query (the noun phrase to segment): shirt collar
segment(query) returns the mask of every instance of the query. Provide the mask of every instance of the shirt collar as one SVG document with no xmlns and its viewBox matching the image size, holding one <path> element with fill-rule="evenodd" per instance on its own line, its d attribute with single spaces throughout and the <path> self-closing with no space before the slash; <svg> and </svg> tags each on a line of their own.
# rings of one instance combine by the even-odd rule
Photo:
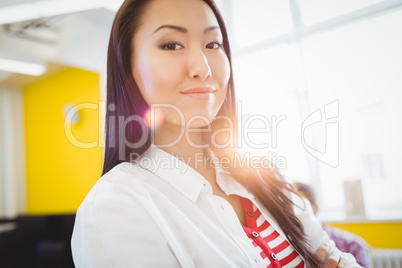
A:
<svg viewBox="0 0 402 268">
<path fill-rule="evenodd" d="M 199 173 L 183 161 L 152 144 L 148 150 L 144 153 L 138 161 L 138 163 L 142 168 L 146 169 L 162 178 L 174 188 L 189 199 L 194 202 L 196 201 L 204 186 L 210 183 Z M 230 173 L 219 165 L 218 161 L 212 161 L 216 171 L 216 181 L 221 188 L 227 195 L 234 194 L 247 198 L 252 199 L 254 198 L 241 184 L 234 180 Z M 211 150 L 208 150 L 213 160 L 217 159 Z"/>
<path fill-rule="evenodd" d="M 183 161 L 152 144 L 148 150 L 142 155 L 138 162 L 138 163 L 142 168 L 146 169 L 162 178 L 174 188 L 195 203 L 204 185 L 207 181 L 204 177 Z"/>
<path fill-rule="evenodd" d="M 246 188 L 234 179 L 230 172 L 220 166 L 218 161 L 213 161 L 214 167 L 215 165 L 216 175 L 216 180 L 221 189 L 225 192 L 226 195 L 236 194 L 242 197 L 250 199 L 254 199 L 254 196 L 246 190 Z M 217 159 L 212 151 L 210 149 L 210 153 L 213 157 L 213 159 Z"/>
</svg>

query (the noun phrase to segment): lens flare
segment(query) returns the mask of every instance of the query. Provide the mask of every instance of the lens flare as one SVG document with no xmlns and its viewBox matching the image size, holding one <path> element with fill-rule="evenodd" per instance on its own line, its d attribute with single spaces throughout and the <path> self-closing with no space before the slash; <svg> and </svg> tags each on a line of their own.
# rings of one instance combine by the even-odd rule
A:
<svg viewBox="0 0 402 268">
<path fill-rule="evenodd" d="M 144 118 L 149 128 L 157 128 L 163 124 L 164 118 L 162 111 L 158 108 L 150 108 L 145 112 L 144 117 Z"/>
</svg>

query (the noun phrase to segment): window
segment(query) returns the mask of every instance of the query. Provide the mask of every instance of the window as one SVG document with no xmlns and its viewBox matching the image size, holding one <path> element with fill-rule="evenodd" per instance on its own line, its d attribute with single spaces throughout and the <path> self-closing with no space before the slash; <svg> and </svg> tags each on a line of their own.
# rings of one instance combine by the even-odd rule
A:
<svg viewBox="0 0 402 268">
<path fill-rule="evenodd" d="M 305 24 L 310 25 L 316 23 L 355 11 L 360 9 L 374 4 L 384 0 L 339 0 L 335 1 L 327 0 L 300 0 L 300 7 L 302 15 L 303 21 Z"/>
<path fill-rule="evenodd" d="M 300 109 L 300 95 L 297 90 L 296 67 L 297 63 L 294 48 L 288 45 L 284 44 L 253 53 L 248 53 L 241 57 L 237 57 L 234 62 L 234 68 L 237 98 L 239 103 L 238 108 L 243 116 L 242 121 L 243 129 L 267 129 L 267 131 L 257 131 L 243 132 L 243 149 L 250 152 L 267 157 L 270 161 L 279 166 L 285 175 L 296 178 L 308 177 L 309 173 L 306 161 L 301 159 L 305 159 L 305 153 L 300 143 L 300 124 L 301 120 Z"/>
<path fill-rule="evenodd" d="M 226 3 L 224 14 L 235 37 L 232 41 L 236 90 L 242 111 L 242 126 L 262 130 L 258 133 L 248 133 L 247 139 L 252 142 L 242 144 L 246 150 L 267 157 L 276 164 L 281 163 L 282 172 L 290 178 L 314 184 L 322 212 L 320 216 L 323 220 L 362 219 L 402 219 L 402 213 L 402 172 L 398 164 L 402 157 L 402 104 L 402 75 L 402 34 L 400 30 L 402 23 L 402 1 L 387 0 L 353 1 L 327 1 L 304 0 L 276 1 L 251 1 L 233 0 Z M 354 215 L 345 202 L 350 200 L 350 193 L 361 191 L 365 215 Z M 339 20 L 333 24 L 324 24 L 320 22 L 342 15 L 348 15 L 346 21 Z M 298 20 L 297 14 L 301 14 L 302 21 Z M 359 12 L 369 8 L 370 12 Z"/>
<path fill-rule="evenodd" d="M 319 163 L 322 188 L 323 203 L 334 210 L 340 195 L 331 189 L 342 188 L 342 182 L 353 179 L 360 179 L 362 184 L 367 217 L 387 217 L 394 215 L 396 207 L 402 208 L 402 199 L 398 193 L 402 191 L 401 185 L 402 171 L 397 163 L 396 159 L 402 159 L 402 143 L 399 139 L 402 129 L 402 120 L 398 119 L 402 113 L 401 105 L 402 95 L 402 78 L 397 70 L 402 70 L 402 34 L 398 30 L 402 22 L 402 11 L 398 10 L 372 19 L 359 22 L 308 37 L 303 40 L 304 64 L 309 92 L 309 102 L 312 107 L 316 107 L 334 100 L 339 100 L 339 166 L 335 169 L 325 164 Z"/>
<path fill-rule="evenodd" d="M 250 1 L 238 0 L 231 0 L 234 20 L 233 21 L 233 25 L 235 41 L 237 46 L 244 46 L 263 41 L 268 38 L 274 37 L 286 33 L 290 31 L 292 27 L 292 20 L 291 15 L 289 12 L 289 1 L 281 0 L 283 1 L 271 0 L 254 0 Z M 256 33 L 262 33 L 260 34 L 254 34 Z"/>
</svg>

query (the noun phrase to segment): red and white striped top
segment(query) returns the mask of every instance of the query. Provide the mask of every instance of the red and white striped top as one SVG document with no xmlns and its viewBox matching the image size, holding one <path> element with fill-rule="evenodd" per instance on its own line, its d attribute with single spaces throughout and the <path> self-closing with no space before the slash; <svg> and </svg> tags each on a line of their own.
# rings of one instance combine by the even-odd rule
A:
<svg viewBox="0 0 402 268">
<path fill-rule="evenodd" d="M 245 198 L 242 198 L 243 206 L 245 210 L 247 226 L 242 226 L 247 235 L 252 241 L 253 245 L 258 249 L 266 267 L 273 268 L 278 268 L 282 267 L 287 268 L 293 267 L 300 268 L 304 267 L 304 262 L 295 250 L 270 224 L 264 217 L 255 205 L 249 200 Z"/>
</svg>

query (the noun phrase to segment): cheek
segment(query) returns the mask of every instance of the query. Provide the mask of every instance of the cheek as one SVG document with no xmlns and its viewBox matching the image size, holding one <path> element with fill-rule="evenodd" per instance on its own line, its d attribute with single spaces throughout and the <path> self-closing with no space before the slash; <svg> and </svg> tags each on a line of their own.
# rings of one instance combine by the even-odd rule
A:
<svg viewBox="0 0 402 268">
<path fill-rule="evenodd" d="M 225 88 L 226 88 L 227 85 L 230 77 L 230 67 L 228 59 L 226 56 L 227 55 L 223 55 L 218 59 L 217 59 L 214 65 L 215 65 L 215 76 L 218 83 L 220 87 Z"/>
<path fill-rule="evenodd" d="M 140 90 L 147 100 L 149 105 L 153 102 L 152 99 L 153 98 L 158 94 L 154 90 L 158 87 L 155 87 L 155 83 L 159 83 L 158 82 L 155 78 L 159 77 L 155 71 L 152 60 L 146 59 L 146 56 L 140 56 L 137 66 L 137 77 L 135 77 L 136 80 L 139 85 L 139 81 L 141 81 L 142 86 L 140 86 Z"/>
<path fill-rule="evenodd" d="M 139 87 L 141 93 L 149 104 L 156 103 L 166 100 L 166 96 L 170 95 L 167 89 L 174 78 L 172 75 L 172 68 L 164 63 L 161 58 L 156 56 L 155 53 L 149 55 L 145 54 L 140 55 L 138 61 L 136 65 L 136 70 L 134 73 L 134 77 Z"/>
<path fill-rule="evenodd" d="M 221 94 L 220 93 L 221 98 L 225 98 L 228 87 L 228 84 L 230 76 L 230 65 L 228 60 L 225 54 L 221 56 L 222 57 L 216 59 L 214 63 L 214 67 L 215 71 L 213 71 L 213 74 L 215 74 L 215 78 L 219 86 Z"/>
</svg>

